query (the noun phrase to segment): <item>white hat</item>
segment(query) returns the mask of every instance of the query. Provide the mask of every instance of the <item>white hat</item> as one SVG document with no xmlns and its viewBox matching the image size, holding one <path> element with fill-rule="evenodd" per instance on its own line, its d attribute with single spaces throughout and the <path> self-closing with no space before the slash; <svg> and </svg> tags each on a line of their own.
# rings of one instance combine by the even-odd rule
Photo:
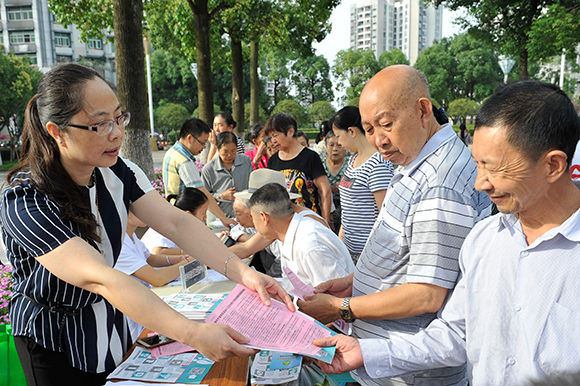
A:
<svg viewBox="0 0 580 386">
<path fill-rule="evenodd" d="M 281 172 L 270 169 L 265 168 L 261 168 L 254 171 L 250 174 L 249 180 L 248 189 L 234 194 L 234 197 L 247 200 L 251 198 L 252 194 L 257 190 L 263 186 L 269 183 L 275 183 L 279 184 L 284 187 L 286 187 L 285 175 Z M 301 197 L 301 195 L 294 193 L 289 193 L 290 200 L 294 200 Z"/>
</svg>

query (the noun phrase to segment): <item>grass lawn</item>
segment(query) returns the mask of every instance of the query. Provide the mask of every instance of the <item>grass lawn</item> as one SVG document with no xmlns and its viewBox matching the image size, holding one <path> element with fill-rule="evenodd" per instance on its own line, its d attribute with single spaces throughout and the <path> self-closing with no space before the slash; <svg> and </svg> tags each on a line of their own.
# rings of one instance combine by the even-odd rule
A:
<svg viewBox="0 0 580 386">
<path fill-rule="evenodd" d="M 13 167 L 18 164 L 18 161 L 12 161 L 14 162 L 7 161 L 3 161 L 2 165 L 0 165 L 0 171 L 7 171 Z"/>
</svg>

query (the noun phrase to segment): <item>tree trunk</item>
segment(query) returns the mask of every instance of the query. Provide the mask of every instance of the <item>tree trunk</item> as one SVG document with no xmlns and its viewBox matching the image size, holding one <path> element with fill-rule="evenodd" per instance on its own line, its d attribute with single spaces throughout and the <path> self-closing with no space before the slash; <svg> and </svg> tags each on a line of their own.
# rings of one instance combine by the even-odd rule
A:
<svg viewBox="0 0 580 386">
<path fill-rule="evenodd" d="M 528 79 L 528 52 L 524 47 L 520 53 L 519 62 L 519 80 L 524 80 Z"/>
<path fill-rule="evenodd" d="M 260 121 L 259 112 L 259 86 L 258 67 L 258 63 L 259 43 L 256 39 L 256 41 L 251 41 L 250 66 L 250 80 L 251 88 L 250 99 L 251 105 L 250 120 L 250 124 L 252 125 Z"/>
<path fill-rule="evenodd" d="M 188 0 L 188 3 L 194 15 L 195 28 L 196 32 L 196 44 L 197 77 L 199 112 L 199 118 L 212 127 L 214 116 L 213 82 L 211 68 L 210 24 L 210 16 L 208 12 L 208 0 Z"/>
<path fill-rule="evenodd" d="M 278 97 L 277 95 L 278 91 L 278 87 L 280 83 L 281 82 L 277 79 L 275 80 L 274 81 L 274 106 L 276 106 L 278 102 Z"/>
<path fill-rule="evenodd" d="M 231 36 L 232 71 L 232 111 L 234 120 L 237 122 L 236 131 L 239 134 L 243 134 L 245 130 L 245 124 L 243 82 L 243 58 L 241 41 Z"/>
<path fill-rule="evenodd" d="M 121 154 L 137 164 L 152 181 L 154 179 L 154 175 L 151 145 L 144 55 L 142 31 L 143 3 L 139 0 L 114 0 L 115 61 L 116 65 L 117 89 L 117 95 L 122 107 L 131 113 L 131 122 L 125 129 L 125 135 L 121 149 Z"/>
</svg>

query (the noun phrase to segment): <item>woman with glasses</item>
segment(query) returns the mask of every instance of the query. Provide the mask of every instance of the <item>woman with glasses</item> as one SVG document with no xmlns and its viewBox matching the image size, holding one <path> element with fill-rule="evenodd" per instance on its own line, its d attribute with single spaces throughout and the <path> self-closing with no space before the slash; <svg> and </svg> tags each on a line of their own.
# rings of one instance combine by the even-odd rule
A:
<svg viewBox="0 0 580 386">
<path fill-rule="evenodd" d="M 200 221 L 166 202 L 152 187 L 146 176 L 135 164 L 118 156 L 129 114 L 124 112 L 111 87 L 92 69 L 74 64 L 68 64 L 49 70 L 39 83 L 37 95 L 31 99 L 26 109 L 21 162 L 9 173 L 0 204 L 0 225 L 8 256 L 14 268 L 14 295 L 11 301 L 10 312 L 17 350 L 29 385 L 57 385 L 66 384 L 103 385 L 107 375 L 119 364 L 132 342 L 124 313 L 140 324 L 192 346 L 211 359 L 221 360 L 233 355 L 252 355 L 257 351 L 240 345 L 249 340 L 225 325 L 195 323 L 171 309 L 157 296 L 134 279 L 112 268 L 120 253 L 129 209 L 145 223 L 177 242 L 190 255 L 259 293 L 265 303 L 269 303 L 269 294 L 278 295 L 293 309 L 289 298 L 276 281 L 249 268 L 226 248 Z"/>
</svg>

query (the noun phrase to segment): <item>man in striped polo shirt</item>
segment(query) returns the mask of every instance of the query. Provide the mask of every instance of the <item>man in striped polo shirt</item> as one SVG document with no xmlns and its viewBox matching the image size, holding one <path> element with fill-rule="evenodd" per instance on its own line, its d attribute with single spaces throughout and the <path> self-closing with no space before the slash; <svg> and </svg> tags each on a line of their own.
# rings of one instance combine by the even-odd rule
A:
<svg viewBox="0 0 580 386">
<path fill-rule="evenodd" d="M 177 194 L 185 187 L 192 187 L 200 189 L 208 198 L 209 206 L 209 211 L 222 221 L 225 226 L 236 225 L 235 221 L 227 217 L 218 205 L 216 200 L 204 185 L 199 171 L 197 168 L 195 156 L 199 154 L 204 148 L 208 140 L 209 134 L 211 130 L 207 124 L 199 119 L 195 118 L 189 118 L 184 123 L 181 128 L 179 135 L 179 139 L 166 153 L 164 157 L 162 170 L 166 196 Z"/>
<path fill-rule="evenodd" d="M 341 317 L 345 320 L 353 322 L 352 335 L 357 338 L 389 338 L 402 335 L 412 335 L 425 328 L 433 320 L 445 301 L 448 291 L 455 286 L 459 270 L 458 261 L 459 251 L 467 234 L 477 222 L 491 214 L 491 202 L 485 193 L 475 190 L 476 166 L 468 149 L 456 135 L 450 124 L 440 125 L 432 114 L 428 84 L 424 74 L 408 66 L 392 66 L 384 69 L 369 81 L 360 97 L 360 109 L 363 127 L 369 142 L 375 146 L 384 158 L 399 166 L 392 179 L 380 212 L 361 255 L 353 275 L 324 283 L 317 288 L 327 293 L 315 295 L 310 301 L 298 303 L 302 310 L 326 323 Z M 353 377 L 362 385 L 466 385 L 465 365 L 457 367 L 447 367 L 398 378 L 381 378 L 380 370 L 368 375 L 363 367 L 352 372 Z"/>
</svg>

